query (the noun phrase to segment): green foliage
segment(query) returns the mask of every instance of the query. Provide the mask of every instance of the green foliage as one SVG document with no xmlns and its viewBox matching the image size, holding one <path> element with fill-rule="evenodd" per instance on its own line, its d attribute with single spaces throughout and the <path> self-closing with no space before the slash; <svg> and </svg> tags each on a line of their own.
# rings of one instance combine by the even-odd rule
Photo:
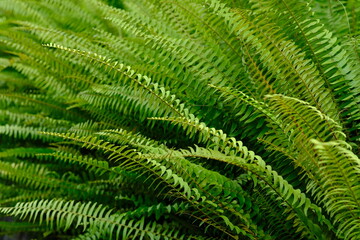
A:
<svg viewBox="0 0 360 240">
<path fill-rule="evenodd" d="M 0 222 L 0 233 L 29 232 L 39 239 L 322 239 L 358 239 L 360 235 L 360 48 L 359 41 L 360 1 L 320 0 L 307 2 L 302 0 L 176 0 L 172 1 L 158 0 L 1 0 L 0 7 L 0 211 L 1 216 L 10 216 L 14 222 Z"/>
</svg>

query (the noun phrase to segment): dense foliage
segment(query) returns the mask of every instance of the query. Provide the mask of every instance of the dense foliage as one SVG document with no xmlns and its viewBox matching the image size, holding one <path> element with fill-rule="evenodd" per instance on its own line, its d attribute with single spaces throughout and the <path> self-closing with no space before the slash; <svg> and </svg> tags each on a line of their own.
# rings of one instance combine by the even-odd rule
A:
<svg viewBox="0 0 360 240">
<path fill-rule="evenodd" d="M 130 0 L 124 1 L 76 0 L 0 0 L 0 214 L 14 218 L 13 222 L 0 222 L 2 233 L 29 232 L 38 239 L 322 239 L 360 239 L 360 163 L 359 156 L 360 136 L 360 0 L 240 0 Z"/>
</svg>

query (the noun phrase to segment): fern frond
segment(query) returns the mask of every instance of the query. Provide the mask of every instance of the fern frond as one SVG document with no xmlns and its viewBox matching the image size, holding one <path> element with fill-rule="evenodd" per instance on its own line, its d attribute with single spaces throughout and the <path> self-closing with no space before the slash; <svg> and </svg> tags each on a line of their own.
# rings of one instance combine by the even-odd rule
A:
<svg viewBox="0 0 360 240">
<path fill-rule="evenodd" d="M 306 2 L 292 1 L 276 1 L 270 0 L 268 1 L 255 1 L 255 12 L 261 16 L 265 15 L 279 23 L 286 29 L 286 34 L 290 34 L 296 35 L 295 41 L 300 46 L 304 46 L 303 49 L 313 60 L 321 78 L 323 78 L 327 87 L 334 93 L 333 99 L 341 109 L 346 109 L 346 111 L 341 111 L 340 114 L 345 124 L 350 124 L 353 120 L 359 118 L 359 104 L 354 104 L 354 102 L 359 102 L 359 85 L 355 79 L 359 79 L 359 69 L 354 61 L 349 57 L 353 49 L 347 51 L 341 41 L 337 40 L 333 31 L 327 30 L 319 19 L 312 19 L 307 16 L 319 13 L 316 11 L 312 11 L 309 7 Z M 333 30 L 333 26 L 337 26 L 336 29 L 344 29 L 333 22 L 335 17 L 331 17 L 331 25 L 326 25 Z M 343 7 L 341 1 L 335 1 L 330 5 Z M 331 117 L 336 120 L 336 118 L 325 112 Z M 327 4 L 326 9 L 329 10 L 329 5 Z M 334 11 L 331 14 L 337 15 Z M 324 3 L 315 3 L 320 5 Z M 341 9 L 342 13 L 345 10 Z M 346 20 L 346 16 L 343 20 Z"/>
<path fill-rule="evenodd" d="M 37 94 L 27 94 L 11 93 L 1 92 L 0 96 L 0 100 L 6 107 L 14 103 L 23 106 L 29 106 L 33 107 L 41 112 L 45 112 L 49 114 L 54 114 L 54 116 L 63 116 L 71 120 L 75 120 L 79 121 L 79 119 L 85 118 L 79 113 L 74 111 L 68 110 L 64 106 L 64 104 L 61 104 L 50 96 L 41 95 Z"/>
<path fill-rule="evenodd" d="M 96 174 L 101 175 L 106 174 L 104 173 L 109 172 L 113 169 L 110 169 L 108 162 L 104 161 L 100 161 L 89 157 L 84 157 L 81 155 L 74 155 L 70 153 L 60 151 L 58 152 L 51 153 L 45 154 L 37 154 L 37 156 L 51 156 L 62 161 L 72 163 L 78 163 L 85 167 L 86 169 L 92 171 Z"/>
<path fill-rule="evenodd" d="M 189 110 L 185 106 L 176 96 L 169 91 L 155 83 L 152 83 L 152 80 L 146 76 L 144 76 L 137 74 L 130 68 L 116 62 L 111 64 L 111 60 L 106 58 L 107 57 L 100 56 L 94 53 L 90 53 L 67 48 L 61 46 L 50 44 L 44 46 L 47 46 L 52 48 L 56 48 L 88 58 L 92 62 L 96 63 L 115 74 L 114 78 L 115 77 L 120 77 L 119 80 L 127 82 L 133 87 L 138 86 L 150 94 L 158 104 L 162 104 L 168 109 L 162 114 L 171 115 L 184 116 L 184 114 L 188 114 Z M 114 94 L 114 90 L 110 91 Z M 106 91 L 106 87 L 104 90 Z"/>
<path fill-rule="evenodd" d="M 25 158 L 34 157 L 39 154 L 44 154 L 53 152 L 54 151 L 48 148 L 25 148 L 21 147 L 19 148 L 15 148 L 7 149 L 3 151 L 0 152 L 0 158 L 16 157 Z"/>
<path fill-rule="evenodd" d="M 28 139 L 39 140 L 48 141 L 52 138 L 39 133 L 44 130 L 46 129 L 44 128 L 38 128 L 26 127 L 14 125 L 3 125 L 5 126 L 0 126 L 0 133 L 14 138 L 23 139 Z M 53 129 L 53 130 L 61 132 L 65 131 L 65 129 L 57 128 Z"/>
<path fill-rule="evenodd" d="M 256 53 L 273 74 L 273 79 L 275 77 L 274 88 L 282 88 L 284 94 L 301 98 L 310 102 L 323 112 L 336 119 L 335 111 L 336 107 L 330 94 L 326 89 L 322 87 L 325 83 L 319 78 L 317 70 L 310 60 L 306 59 L 304 55 L 291 40 L 286 40 L 280 32 L 278 28 L 264 18 L 260 18 L 244 11 L 240 11 L 232 13 L 230 9 L 217 1 L 208 1 L 210 8 L 220 12 L 227 22 L 234 33 L 242 39 L 246 43 L 250 44 L 256 49 Z M 278 81 L 283 85 L 276 85 Z M 279 80 L 286 78 L 288 81 Z"/>
<path fill-rule="evenodd" d="M 193 157 L 197 157 L 219 161 L 234 165 L 251 173 L 258 180 L 254 184 L 259 184 L 260 188 L 267 189 L 272 191 L 266 191 L 267 194 L 272 194 L 276 195 L 275 200 L 282 202 L 278 205 L 286 205 L 287 209 L 283 211 L 288 214 L 287 219 L 294 219 L 294 225 L 298 227 L 298 231 L 305 231 L 302 233 L 308 236 L 317 237 L 321 239 L 325 239 L 322 232 L 321 227 L 332 227 L 329 221 L 321 213 L 321 209 L 309 200 L 304 193 L 297 189 L 295 189 L 285 180 L 280 176 L 268 165 L 266 166 L 264 161 L 260 159 L 253 163 L 246 162 L 243 158 L 227 156 L 219 152 L 206 149 L 197 148 L 196 150 L 183 151 L 184 156 Z M 308 216 L 308 209 L 312 209 L 316 216 L 312 223 Z M 319 223 L 315 222 L 319 221 Z"/>
<path fill-rule="evenodd" d="M 6 214 L 14 216 L 18 216 L 22 219 L 28 219 L 28 221 L 38 221 L 47 225 L 52 229 L 61 230 L 68 230 L 73 224 L 75 228 L 82 226 L 83 230 L 90 229 L 104 229 L 103 234 L 111 239 L 114 237 L 116 239 L 125 239 L 131 236 L 140 239 L 148 238 L 153 239 L 160 237 L 164 239 L 184 239 L 185 236 L 180 234 L 178 230 L 162 228 L 151 222 L 145 222 L 144 218 L 137 221 L 129 220 L 120 214 L 114 213 L 105 206 L 91 202 L 83 203 L 71 201 L 58 200 L 52 199 L 54 200 L 41 200 L 25 203 L 19 203 L 14 207 L 4 208 L 0 208 L 0 211 Z M 53 220 L 50 220 L 50 215 Z"/>
<path fill-rule="evenodd" d="M 346 137 L 342 131 L 342 127 L 336 122 L 327 116 L 323 114 L 318 110 L 307 103 L 297 99 L 280 95 L 272 95 L 267 97 L 270 103 L 269 107 L 273 114 L 273 115 L 277 114 L 276 118 L 282 125 L 276 125 L 275 128 L 280 128 L 281 132 L 276 130 L 272 134 L 270 133 L 265 140 L 269 142 L 277 148 L 288 149 L 283 151 L 283 152 L 287 154 L 291 151 L 293 155 L 289 157 L 295 160 L 305 171 L 312 179 L 313 170 L 318 169 L 318 161 L 316 156 L 309 150 L 311 146 L 310 139 L 315 138 L 323 141 L 340 140 L 344 141 Z M 274 136 L 278 136 L 282 133 L 287 137 L 282 139 Z"/>
<path fill-rule="evenodd" d="M 323 188 L 310 188 L 310 190 L 315 193 L 318 200 L 326 206 L 326 209 L 329 214 L 338 227 L 337 236 L 344 236 L 344 239 L 351 239 L 358 236 L 360 231 L 360 190 L 359 186 L 360 164 L 359 158 L 353 153 L 339 142 L 329 142 L 323 143 L 316 140 L 312 140 L 315 150 L 319 156 L 320 161 L 319 162 L 319 178 Z"/>
<path fill-rule="evenodd" d="M 175 189 L 185 198 L 190 199 L 192 195 L 191 190 L 187 183 L 180 177 L 178 176 L 169 169 L 169 170 L 156 161 L 151 159 L 145 159 L 141 157 L 141 154 L 133 149 L 127 149 L 127 146 L 117 146 L 108 142 L 104 142 L 104 141 L 95 137 L 90 136 L 86 137 L 78 137 L 73 134 L 46 133 L 44 134 L 61 137 L 65 139 L 69 139 L 73 141 L 83 143 L 83 147 L 90 149 L 96 149 L 104 151 L 106 153 L 110 153 L 109 160 L 120 164 L 119 166 L 127 169 L 131 171 L 137 171 L 139 167 L 148 172 L 153 176 L 157 178 L 161 182 L 163 182 Z M 176 189 L 180 188 L 181 190 Z"/>
<path fill-rule="evenodd" d="M 0 161 L 0 167 L 1 171 L 0 175 L 2 178 L 9 179 L 13 181 L 35 189 L 52 189 L 60 186 L 64 184 L 71 188 L 71 187 L 77 189 L 71 183 L 60 179 L 56 173 L 51 172 L 46 168 L 40 165 L 33 164 L 17 163 L 11 163 Z"/>
<path fill-rule="evenodd" d="M 135 134 L 131 132 L 127 131 L 123 129 L 109 129 L 104 131 L 98 132 L 96 134 L 104 137 L 110 141 L 116 143 L 120 145 L 128 145 L 133 146 L 133 147 L 142 149 L 145 152 L 149 151 L 155 153 L 166 149 L 167 148 L 156 141 L 155 141 L 139 134 Z"/>
</svg>

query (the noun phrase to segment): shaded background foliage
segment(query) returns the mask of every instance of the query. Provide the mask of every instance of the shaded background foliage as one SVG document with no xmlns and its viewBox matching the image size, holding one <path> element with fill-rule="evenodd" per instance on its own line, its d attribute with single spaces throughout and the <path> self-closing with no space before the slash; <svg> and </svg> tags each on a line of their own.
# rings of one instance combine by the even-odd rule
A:
<svg viewBox="0 0 360 240">
<path fill-rule="evenodd" d="M 359 159 L 360 99 L 359 29 L 360 5 L 358 1 L 245 0 L 241 1 L 195 0 L 168 1 L 148 0 L 125 1 L 25 0 L 1 0 L 0 5 L 0 176 L 1 180 L 0 211 L 4 216 L 13 216 L 17 222 L 0 222 L 2 233 L 27 232 L 39 239 L 356 239 L 360 234 L 360 163 Z"/>
</svg>

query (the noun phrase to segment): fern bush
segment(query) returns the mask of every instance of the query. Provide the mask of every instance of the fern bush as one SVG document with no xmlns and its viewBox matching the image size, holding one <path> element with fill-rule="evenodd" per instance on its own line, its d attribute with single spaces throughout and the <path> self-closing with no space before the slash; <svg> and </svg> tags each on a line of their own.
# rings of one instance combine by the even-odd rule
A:
<svg viewBox="0 0 360 240">
<path fill-rule="evenodd" d="M 0 211 L 2 215 L 14 217 L 15 222 L 0 222 L 3 234 L 26 231 L 38 239 L 308 239 L 360 239 L 360 162 L 359 158 L 360 128 L 360 2 L 353 0 L 319 0 L 307 2 L 302 0 L 127 0 L 122 2 L 93 0 L 0 0 L 0 131 L 1 135 L 0 156 Z"/>
</svg>

